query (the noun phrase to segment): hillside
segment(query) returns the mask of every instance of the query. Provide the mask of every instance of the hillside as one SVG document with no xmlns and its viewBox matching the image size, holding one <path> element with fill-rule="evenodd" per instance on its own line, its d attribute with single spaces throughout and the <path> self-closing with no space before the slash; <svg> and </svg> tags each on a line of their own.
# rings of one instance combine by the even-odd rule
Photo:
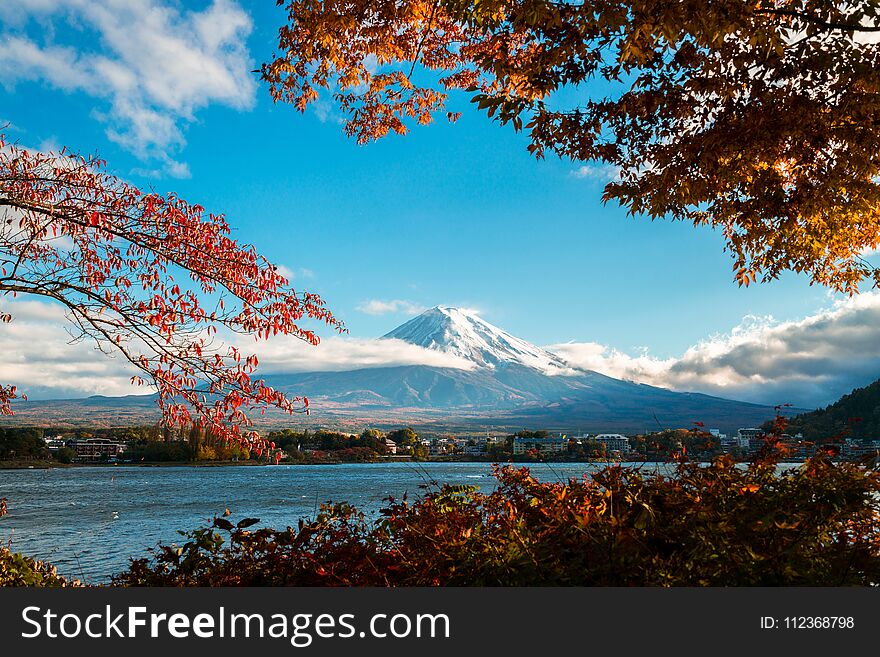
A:
<svg viewBox="0 0 880 657">
<path fill-rule="evenodd" d="M 856 389 L 828 407 L 796 416 L 790 420 L 788 433 L 802 433 L 807 440 L 814 440 L 829 438 L 845 432 L 847 437 L 862 439 L 880 439 L 880 379 L 867 386 Z"/>
<path fill-rule="evenodd" d="M 661 428 L 690 427 L 697 420 L 726 431 L 762 423 L 773 416 L 773 408 L 694 393 L 683 393 L 611 378 L 595 372 L 588 372 L 578 376 L 546 376 L 534 370 L 515 365 L 471 371 L 423 366 L 412 366 L 269 376 L 268 382 L 294 395 L 308 394 L 313 401 L 313 418 L 325 414 L 356 414 L 382 421 L 389 417 L 416 418 L 427 414 L 472 423 L 502 424 L 520 428 L 546 428 L 566 430 L 576 427 L 596 431 L 610 430 L 632 432 Z"/>
</svg>

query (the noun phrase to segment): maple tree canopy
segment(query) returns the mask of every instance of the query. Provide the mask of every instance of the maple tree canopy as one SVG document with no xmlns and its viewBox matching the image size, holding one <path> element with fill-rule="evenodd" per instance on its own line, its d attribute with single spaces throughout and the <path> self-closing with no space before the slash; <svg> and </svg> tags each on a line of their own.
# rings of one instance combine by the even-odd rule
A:
<svg viewBox="0 0 880 657">
<path fill-rule="evenodd" d="M 292 103 L 301 111 L 327 89 L 347 116 L 345 131 L 363 143 L 392 133 L 406 134 L 408 122 L 428 123 L 447 106 L 447 91 L 462 90 L 490 116 L 530 134 L 529 150 L 541 158 L 548 152 L 575 160 L 604 162 L 613 173 L 602 199 L 619 201 L 633 213 L 684 220 L 721 229 L 734 259 L 735 278 L 740 284 L 773 279 L 788 269 L 805 273 L 814 282 L 854 294 L 865 281 L 880 285 L 880 272 L 864 259 L 879 246 L 880 215 L 880 4 L 847 0 L 595 0 L 588 3 L 541 0 L 277 0 L 289 14 L 279 33 L 279 53 L 260 70 L 275 100 Z M 446 112 L 453 122 L 460 113 Z"/>
<path fill-rule="evenodd" d="M 265 338 L 284 333 L 317 345 L 319 337 L 297 324 L 302 318 L 311 318 L 343 331 L 343 327 L 317 295 L 292 290 L 284 277 L 251 246 L 230 239 L 225 219 L 174 196 L 145 193 L 106 172 L 104 161 L 65 153 L 32 152 L 7 143 L 0 134 L 0 295 L 35 295 L 63 304 L 77 337 L 91 338 L 101 350 L 122 355 L 141 372 L 132 381 L 155 385 L 164 420 L 168 426 L 199 426 L 229 440 L 255 439 L 246 410 L 274 407 L 290 413 L 308 410 L 307 398 L 290 398 L 251 376 L 258 364 L 256 356 L 243 354 L 218 339 L 217 330 Z M 11 414 L 10 401 L 21 395 L 13 385 L 0 386 L 0 413 Z M 13 317 L 4 311 L 0 319 L 8 323 Z"/>
</svg>

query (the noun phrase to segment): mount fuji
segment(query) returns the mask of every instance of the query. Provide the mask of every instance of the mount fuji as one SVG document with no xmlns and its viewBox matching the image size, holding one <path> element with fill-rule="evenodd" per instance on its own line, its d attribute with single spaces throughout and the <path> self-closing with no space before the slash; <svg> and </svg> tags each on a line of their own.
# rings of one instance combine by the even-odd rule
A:
<svg viewBox="0 0 880 657">
<path fill-rule="evenodd" d="M 342 371 L 282 373 L 265 376 L 267 383 L 292 395 L 310 397 L 313 415 L 299 424 L 348 426 L 354 430 L 366 426 L 411 426 L 444 431 L 537 428 L 564 431 L 618 431 L 628 433 L 665 428 L 691 427 L 695 421 L 729 432 L 745 426 L 757 426 L 774 416 L 774 408 L 689 392 L 680 392 L 613 378 L 594 371 L 576 369 L 559 356 L 514 336 L 466 310 L 440 306 L 429 309 L 379 339 L 405 342 L 431 352 L 444 353 L 455 367 L 422 364 L 372 367 Z M 49 424 L 53 426 L 142 424 L 154 421 L 158 413 L 153 395 L 22 402 L 17 405 L 15 420 L 28 426 Z M 266 418 L 255 418 L 259 426 L 288 426 L 292 418 L 278 413 L 267 413 Z"/>
<path fill-rule="evenodd" d="M 560 357 L 514 336 L 463 309 L 440 306 L 430 309 L 383 336 L 454 356 L 464 365 L 460 368 L 416 365 L 365 368 L 346 371 L 277 374 L 266 377 L 270 384 L 294 395 L 308 395 L 316 412 L 382 423 L 417 421 L 556 429 L 643 431 L 647 429 L 687 427 L 698 421 L 725 431 L 758 424 L 774 416 L 774 408 L 695 393 L 679 392 L 610 377 L 594 371 L 576 369 Z"/>
<path fill-rule="evenodd" d="M 576 372 L 559 357 L 510 334 L 503 330 L 488 323 L 475 314 L 456 308 L 437 306 L 408 321 L 385 335 L 382 339 L 398 339 L 415 345 L 461 357 L 479 367 L 492 369 L 512 365 L 520 365 L 547 375 L 572 374 Z"/>
</svg>

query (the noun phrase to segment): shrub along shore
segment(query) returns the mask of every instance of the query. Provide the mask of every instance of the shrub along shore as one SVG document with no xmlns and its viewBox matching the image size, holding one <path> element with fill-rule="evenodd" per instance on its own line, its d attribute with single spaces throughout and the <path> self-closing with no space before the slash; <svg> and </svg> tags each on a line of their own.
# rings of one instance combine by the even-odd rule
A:
<svg viewBox="0 0 880 657">
<path fill-rule="evenodd" d="M 744 468 L 727 455 L 716 457 L 706 465 L 674 454 L 669 472 L 646 472 L 635 466 L 610 464 L 583 478 L 553 483 L 539 481 L 525 468 L 494 466 L 499 486 L 487 495 L 470 486 L 440 486 L 413 500 L 388 499 L 377 521 L 346 504 L 324 506 L 314 518 L 284 529 L 258 528 L 258 519 L 218 516 L 211 524 L 185 532 L 179 544 L 161 546 L 132 561 L 126 571 L 113 576 L 111 586 L 437 586 L 441 585 L 792 586 L 877 585 L 880 581 L 880 474 L 865 465 L 832 461 L 833 449 L 824 450 L 797 467 L 778 468 L 786 453 L 780 440 L 770 436 L 761 452 Z M 61 578 L 52 566 L 0 549 L 0 584 L 10 586 L 80 586 L 84 583 Z"/>
</svg>

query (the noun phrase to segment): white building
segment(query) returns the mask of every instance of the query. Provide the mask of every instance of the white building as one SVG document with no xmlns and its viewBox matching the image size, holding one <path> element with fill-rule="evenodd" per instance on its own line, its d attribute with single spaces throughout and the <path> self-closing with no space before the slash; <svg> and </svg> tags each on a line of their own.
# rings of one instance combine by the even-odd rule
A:
<svg viewBox="0 0 880 657">
<path fill-rule="evenodd" d="M 721 432 L 718 428 L 709 429 L 709 433 L 718 441 L 718 444 L 723 451 L 729 451 L 734 447 L 738 446 L 739 441 L 738 436 L 728 436 L 728 434 Z"/>
<path fill-rule="evenodd" d="M 457 441 L 450 438 L 440 438 L 434 440 L 431 444 L 429 454 L 435 456 L 450 454 L 454 452 L 457 445 Z"/>
<path fill-rule="evenodd" d="M 540 452 L 557 453 L 566 451 L 568 447 L 569 439 L 565 436 L 541 438 L 523 438 L 516 436 L 513 442 L 513 454 L 523 454 L 532 450 Z"/>
<path fill-rule="evenodd" d="M 742 428 L 738 430 L 738 445 L 740 448 L 745 450 L 750 448 L 750 446 L 757 446 L 758 441 L 766 434 L 762 429 L 752 428 Z"/>
<path fill-rule="evenodd" d="M 619 434 L 599 434 L 590 439 L 592 440 L 605 445 L 606 452 L 628 452 L 630 449 L 629 439 L 625 435 Z"/>
<path fill-rule="evenodd" d="M 66 442 L 60 435 L 53 437 L 44 437 L 45 442 L 47 447 L 50 452 L 56 452 L 66 447 Z"/>
<path fill-rule="evenodd" d="M 84 461 L 97 461 L 103 459 L 114 459 L 121 455 L 126 449 L 125 444 L 102 438 L 91 438 L 83 440 L 75 440 L 69 441 L 68 445 L 75 451 L 77 460 Z"/>
</svg>

